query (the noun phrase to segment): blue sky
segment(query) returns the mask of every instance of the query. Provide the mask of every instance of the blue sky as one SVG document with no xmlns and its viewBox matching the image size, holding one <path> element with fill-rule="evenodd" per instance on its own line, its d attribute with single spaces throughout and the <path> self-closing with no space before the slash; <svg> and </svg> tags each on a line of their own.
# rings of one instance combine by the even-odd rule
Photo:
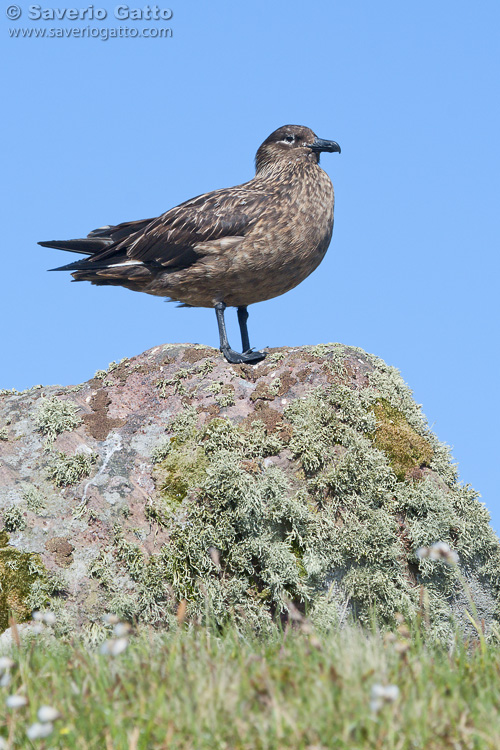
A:
<svg viewBox="0 0 500 750">
<path fill-rule="evenodd" d="M 347 2 L 228 3 L 198 3 L 173 0 L 171 21 L 118 21 L 113 16 L 114 2 L 93 3 L 109 12 L 106 21 L 29 21 L 28 4 L 21 0 L 22 19 L 10 22 L 2 12 L 4 113 L 1 124 L 4 152 L 3 286 L 0 304 L 3 336 L 0 387 L 21 389 L 36 384 L 70 384 L 84 381 L 110 362 L 165 342 L 202 342 L 217 347 L 217 328 L 213 311 L 180 309 L 157 298 L 117 289 L 70 283 L 69 274 L 48 274 L 45 269 L 71 261 L 73 256 L 36 246 L 37 240 L 78 237 L 103 224 L 154 216 L 197 194 L 252 178 L 255 149 L 274 128 L 287 123 L 303 124 L 342 145 L 342 154 L 321 157 L 336 190 L 336 222 L 331 247 L 320 269 L 289 294 L 250 308 L 250 340 L 255 347 L 336 342 L 363 347 L 401 370 L 439 438 L 452 445 L 462 479 L 480 491 L 500 531 L 500 503 L 498 499 L 499 411 L 495 385 L 500 367 L 498 347 L 499 63 L 500 5 L 495 1 Z M 11 28 L 88 28 L 172 28 L 172 38 L 60 39 L 9 37 Z M 235 311 L 228 311 L 230 339 L 237 341 Z M 57 0 L 57 8 L 73 6 Z"/>
</svg>

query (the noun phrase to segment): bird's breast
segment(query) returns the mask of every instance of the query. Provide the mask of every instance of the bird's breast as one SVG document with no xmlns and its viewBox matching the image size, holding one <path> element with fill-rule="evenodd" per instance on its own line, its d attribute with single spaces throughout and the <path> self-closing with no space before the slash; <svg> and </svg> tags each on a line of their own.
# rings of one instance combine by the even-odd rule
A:
<svg viewBox="0 0 500 750">
<path fill-rule="evenodd" d="M 225 300 L 227 304 L 249 304 L 283 294 L 304 280 L 321 262 L 328 248 L 331 239 L 333 227 L 334 197 L 333 188 L 329 177 L 318 167 L 319 175 L 315 175 L 316 179 L 302 180 L 301 185 L 284 186 L 277 192 L 276 199 L 268 203 L 262 214 L 231 256 L 229 274 L 236 280 L 229 296 L 233 298 L 243 291 L 251 301 L 243 302 L 233 302 Z"/>
</svg>

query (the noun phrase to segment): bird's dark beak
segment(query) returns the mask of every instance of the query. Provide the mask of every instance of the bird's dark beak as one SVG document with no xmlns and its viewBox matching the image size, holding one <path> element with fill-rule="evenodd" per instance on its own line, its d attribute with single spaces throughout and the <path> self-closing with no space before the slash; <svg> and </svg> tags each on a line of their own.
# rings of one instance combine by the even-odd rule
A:
<svg viewBox="0 0 500 750">
<path fill-rule="evenodd" d="M 336 152 L 341 153 L 341 149 L 338 143 L 334 141 L 327 140 L 321 139 L 316 137 L 312 144 L 308 144 L 308 147 L 312 150 L 319 153 L 322 152 Z"/>
</svg>

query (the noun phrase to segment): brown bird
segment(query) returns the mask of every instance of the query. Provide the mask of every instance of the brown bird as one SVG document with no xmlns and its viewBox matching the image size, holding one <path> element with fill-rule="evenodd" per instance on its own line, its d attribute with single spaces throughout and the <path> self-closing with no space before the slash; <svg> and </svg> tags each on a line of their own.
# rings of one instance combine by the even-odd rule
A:
<svg viewBox="0 0 500 750">
<path fill-rule="evenodd" d="M 256 156 L 256 176 L 244 184 L 203 194 L 185 202 L 154 219 L 134 221 L 96 229 L 83 239 L 40 242 L 40 245 L 88 255 L 85 259 L 51 270 L 70 270 L 75 281 L 87 280 L 96 285 L 116 285 L 181 302 L 184 306 L 215 307 L 220 337 L 220 348 L 227 360 L 233 363 L 257 363 L 265 357 L 265 353 L 251 350 L 247 331 L 248 305 L 281 295 L 299 284 L 319 265 L 329 246 L 333 229 L 334 191 L 329 177 L 319 166 L 320 152 L 341 152 L 337 142 L 319 139 L 309 127 L 286 125 L 273 132 L 258 149 Z M 242 341 L 242 355 L 230 348 L 223 315 L 227 306 L 236 306 Z"/>
</svg>

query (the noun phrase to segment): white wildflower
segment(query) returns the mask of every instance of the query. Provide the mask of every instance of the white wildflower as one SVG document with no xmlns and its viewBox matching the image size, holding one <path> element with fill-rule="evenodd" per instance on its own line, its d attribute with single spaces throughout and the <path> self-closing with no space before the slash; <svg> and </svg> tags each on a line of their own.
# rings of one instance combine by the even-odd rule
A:
<svg viewBox="0 0 500 750">
<path fill-rule="evenodd" d="M 11 669 L 15 666 L 15 662 L 9 657 L 7 656 L 2 656 L 4 657 L 0 657 L 0 672 L 2 672 L 7 671 Z"/>
<path fill-rule="evenodd" d="M 119 622 L 113 627 L 113 632 L 116 638 L 122 638 L 127 635 L 130 631 L 131 627 L 128 623 Z"/>
<path fill-rule="evenodd" d="M 52 723 L 49 722 L 45 723 L 34 722 L 26 731 L 27 738 L 31 740 L 45 738 L 49 736 L 52 732 L 54 727 Z"/>
<path fill-rule="evenodd" d="M 397 685 L 390 685 L 384 686 L 379 684 L 375 684 L 372 688 L 372 698 L 378 698 L 383 700 L 387 702 L 394 702 L 399 696 L 399 689 Z"/>
<path fill-rule="evenodd" d="M 10 671 L 5 671 L 2 675 L 0 679 L 0 687 L 6 687 L 10 684 L 11 680 L 11 675 Z"/>
<path fill-rule="evenodd" d="M 32 619 L 36 622 L 43 623 L 47 625 L 54 625 L 56 622 L 56 617 L 54 613 L 50 611 L 44 612 L 37 610 L 32 613 Z"/>
<path fill-rule="evenodd" d="M 23 706 L 27 705 L 28 701 L 25 696 L 19 695 L 14 694 L 7 697 L 6 701 L 6 706 L 9 708 L 19 708 Z"/>
<path fill-rule="evenodd" d="M 393 703 L 399 698 L 399 688 L 395 685 L 384 686 L 379 684 L 376 684 L 372 686 L 370 707 L 372 711 L 376 713 L 387 703 Z"/>
<path fill-rule="evenodd" d="M 458 565 L 458 554 L 450 548 L 448 544 L 444 542 L 438 542 L 428 547 L 422 547 L 417 550 L 416 555 L 421 559 L 441 560 L 450 565 Z"/>
<path fill-rule="evenodd" d="M 35 634 L 40 634 L 45 631 L 46 626 L 53 626 L 56 622 L 56 617 L 54 613 L 50 611 L 43 612 L 37 610 L 32 613 L 32 620 L 34 624 L 31 629 L 31 632 Z"/>
<path fill-rule="evenodd" d="M 109 613 L 103 616 L 103 622 L 108 625 L 116 625 L 119 621 L 119 619 L 117 615 L 112 613 Z"/>
<path fill-rule="evenodd" d="M 57 720 L 60 716 L 60 712 L 52 706 L 47 706 L 45 705 L 40 707 L 37 713 L 38 718 L 40 722 L 44 723 L 48 723 Z"/>
<path fill-rule="evenodd" d="M 56 616 L 53 612 L 49 611 L 47 611 L 43 613 L 43 621 L 48 625 L 54 625 L 56 622 Z"/>
<path fill-rule="evenodd" d="M 11 680 L 10 670 L 15 666 L 15 662 L 9 657 L 5 656 L 0 658 L 0 687 L 6 687 L 10 684 Z"/>
<path fill-rule="evenodd" d="M 103 654 L 108 654 L 112 656 L 116 656 L 123 652 L 127 648 L 128 644 L 128 639 L 124 637 L 122 637 L 115 639 L 110 639 L 104 642 L 99 650 Z"/>
<path fill-rule="evenodd" d="M 115 656 L 123 652 L 127 648 L 128 644 L 128 639 L 124 637 L 116 638 L 112 643 L 110 653 Z"/>
</svg>

